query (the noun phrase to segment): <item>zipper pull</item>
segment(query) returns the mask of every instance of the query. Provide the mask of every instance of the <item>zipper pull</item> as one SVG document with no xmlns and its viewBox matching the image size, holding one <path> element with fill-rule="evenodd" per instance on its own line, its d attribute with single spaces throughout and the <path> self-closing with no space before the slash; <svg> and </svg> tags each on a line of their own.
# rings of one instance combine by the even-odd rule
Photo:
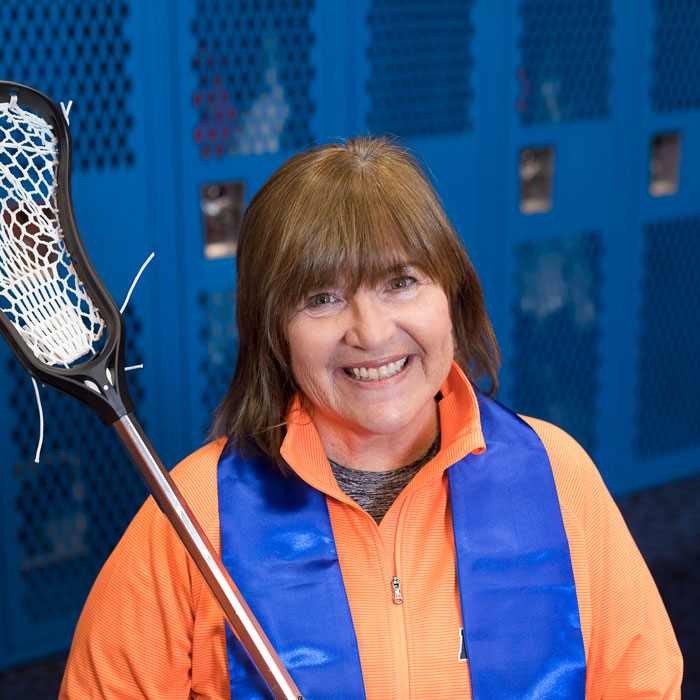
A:
<svg viewBox="0 0 700 700">
<path fill-rule="evenodd" d="M 393 592 L 393 603 L 399 605 L 403 604 L 403 600 L 400 589 L 400 581 L 398 577 L 394 576 L 391 581 Z"/>
</svg>

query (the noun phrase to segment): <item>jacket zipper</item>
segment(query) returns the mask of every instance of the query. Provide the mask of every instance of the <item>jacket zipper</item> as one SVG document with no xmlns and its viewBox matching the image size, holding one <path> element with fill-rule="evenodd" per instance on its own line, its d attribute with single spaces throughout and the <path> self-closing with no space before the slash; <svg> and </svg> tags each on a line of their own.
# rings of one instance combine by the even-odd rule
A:
<svg viewBox="0 0 700 700">
<path fill-rule="evenodd" d="M 401 582 L 396 572 L 389 580 L 391 587 L 391 601 L 388 605 L 388 620 L 390 627 L 390 637 L 393 641 L 392 648 L 394 655 L 395 671 L 397 684 L 396 691 L 392 696 L 404 700 L 409 699 L 407 644 L 403 609 L 398 604 L 394 604 L 394 598 L 397 592 L 394 588 L 393 581 Z M 391 574 L 387 551 L 382 540 L 378 525 L 371 515 L 364 513 L 370 519 L 373 528 L 372 532 L 376 542 L 380 568 L 385 570 L 387 576 Z M 403 598 L 399 588 L 398 593 L 403 604 Z"/>
<path fill-rule="evenodd" d="M 394 572 L 391 580 L 392 594 L 392 601 L 391 605 L 396 623 L 395 629 L 397 636 L 399 667 L 399 698 L 410 698 L 408 651 L 405 616 L 406 612 L 403 606 L 405 601 L 401 588 L 402 581 L 400 567 L 400 550 L 402 526 L 407 504 L 411 495 L 407 495 L 402 503 L 396 525 L 396 532 L 394 542 Z"/>
<path fill-rule="evenodd" d="M 409 699 L 408 649 L 404 616 L 404 612 L 401 607 L 404 601 L 400 587 L 401 583 L 398 566 L 399 559 L 398 554 L 401 524 L 409 496 L 402 503 L 397 524 L 396 536 L 394 543 L 394 572 L 390 581 L 392 590 L 392 602 L 389 610 L 393 632 L 396 636 L 398 665 L 397 672 L 398 689 L 397 697 Z M 353 506 L 362 512 L 371 521 L 373 536 L 378 545 L 378 549 L 388 554 L 386 550 L 377 524 L 370 514 L 365 511 L 356 503 L 352 502 Z M 384 568 L 387 564 L 386 559 L 380 556 L 380 567 Z"/>
<path fill-rule="evenodd" d="M 393 603 L 399 605 L 403 603 L 402 595 L 400 589 L 400 581 L 398 577 L 394 575 L 391 581 L 393 592 Z"/>
</svg>

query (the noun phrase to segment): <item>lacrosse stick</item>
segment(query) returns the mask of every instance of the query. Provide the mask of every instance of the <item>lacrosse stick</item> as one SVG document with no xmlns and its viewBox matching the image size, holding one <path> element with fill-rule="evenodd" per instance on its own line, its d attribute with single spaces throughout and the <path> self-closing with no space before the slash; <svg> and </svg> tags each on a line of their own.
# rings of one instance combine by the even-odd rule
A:
<svg viewBox="0 0 700 700">
<path fill-rule="evenodd" d="M 67 121 L 58 106 L 43 94 L 25 85 L 0 81 L 0 330 L 24 368 L 35 378 L 74 397 L 93 410 L 104 423 L 114 427 L 163 512 L 167 517 L 212 591 L 224 613 L 276 700 L 304 700 L 230 577 L 217 554 L 132 413 L 134 408 L 126 386 L 124 364 L 124 327 L 119 310 L 98 277 L 83 247 L 74 218 L 70 188 L 71 141 Z"/>
</svg>

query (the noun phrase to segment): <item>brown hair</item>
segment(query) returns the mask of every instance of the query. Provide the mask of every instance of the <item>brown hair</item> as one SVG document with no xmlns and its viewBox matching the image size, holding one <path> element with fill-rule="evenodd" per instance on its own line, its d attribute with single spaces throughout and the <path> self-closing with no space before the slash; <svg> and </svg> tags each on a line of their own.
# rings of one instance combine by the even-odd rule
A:
<svg viewBox="0 0 700 700">
<path fill-rule="evenodd" d="M 353 291 L 364 283 L 377 284 L 389 269 L 408 260 L 441 286 L 449 299 L 455 339 L 455 359 L 473 383 L 485 374 L 491 379 L 489 394 L 495 395 L 500 354 L 485 307 L 481 285 L 469 257 L 449 221 L 426 174 L 415 158 L 393 141 L 385 138 L 360 137 L 343 142 L 322 145 L 293 156 L 273 174 L 252 200 L 244 216 L 237 256 L 237 321 L 240 342 L 238 359 L 232 383 L 216 414 L 212 437 L 233 436 L 240 449 L 257 448 L 281 463 L 279 453 L 285 432 L 285 416 L 290 401 L 298 390 L 292 373 L 286 328 L 305 295 L 336 283 L 341 272 Z"/>
</svg>

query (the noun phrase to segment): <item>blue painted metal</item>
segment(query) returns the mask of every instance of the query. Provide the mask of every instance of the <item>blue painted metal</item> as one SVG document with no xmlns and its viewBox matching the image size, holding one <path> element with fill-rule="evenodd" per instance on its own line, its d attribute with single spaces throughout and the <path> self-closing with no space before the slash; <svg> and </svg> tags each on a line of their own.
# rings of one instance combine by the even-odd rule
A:
<svg viewBox="0 0 700 700">
<path fill-rule="evenodd" d="M 73 101 L 71 123 L 74 140 L 73 197 L 79 228 L 95 267 L 118 302 L 122 301 L 136 272 L 154 247 L 159 257 L 139 284 L 126 311 L 127 364 L 146 364 L 129 381 L 139 414 L 164 458 L 172 462 L 187 449 L 181 439 L 180 416 L 163 410 L 164 406 L 181 404 L 178 373 L 160 363 L 163 354 L 177 361 L 179 345 L 171 296 L 163 291 L 175 287 L 176 273 L 168 263 L 168 249 L 174 250 L 172 219 L 161 193 L 165 187 L 169 204 L 173 190 L 167 154 L 172 148 L 158 140 L 168 134 L 170 119 L 157 101 L 162 78 L 150 53 L 160 25 L 150 17 L 151 3 L 120 2 L 67 2 L 59 4 L 3 3 L 0 12 L 5 39 L 0 64 L 1 77 L 35 85 L 58 101 Z M 46 427 L 41 465 L 32 464 L 38 435 L 38 418 L 31 383 L 3 343 L 0 349 L 0 412 L 3 450 L 0 474 L 2 522 L 0 553 L 4 575 L 0 587 L 0 667 L 6 667 L 65 648 L 93 579 L 147 493 L 117 438 L 82 406 L 50 389 L 42 390 Z M 165 32 L 158 49 L 167 47 Z"/>
<path fill-rule="evenodd" d="M 243 180 L 248 200 L 282 162 L 309 143 L 378 129 L 402 136 L 426 162 L 447 210 L 477 266 L 504 357 L 501 397 L 511 408 L 563 423 L 591 451 L 610 488 L 621 494 L 700 473 L 696 355 L 698 324 L 681 322 L 697 313 L 698 204 L 696 183 L 700 180 L 700 34 L 695 0 L 451 0 L 223 1 L 176 0 L 33 3 L 5 0 L 0 7 L 0 77 L 32 83 L 58 100 L 76 100 L 71 114 L 77 156 L 73 184 L 77 220 L 94 264 L 117 300 L 122 299 L 136 271 L 152 249 L 157 254 L 132 299 L 130 361 L 143 358 L 146 367 L 132 381 L 139 415 L 166 464 L 173 464 L 203 442 L 213 407 L 224 394 L 233 371 L 237 346 L 233 315 L 236 279 L 234 259 L 206 260 L 199 190 L 204 183 Z M 0 581 L 0 669 L 66 647 L 90 581 L 143 496 L 119 445 L 83 411 L 58 395 L 47 397 L 47 446 L 42 466 L 31 465 L 37 427 L 31 386 L 3 345 L 0 349 L 0 560 L 7 575 Z M 523 215 L 519 208 L 518 158 L 522 148 L 548 145 L 555 147 L 553 202 L 549 212 Z M 682 134 L 679 192 L 662 198 L 649 195 L 649 157 L 652 134 L 671 131 Z M 673 415 L 674 436 L 656 414 Z M 675 344 L 670 352 L 655 344 L 662 335 Z"/>
</svg>

